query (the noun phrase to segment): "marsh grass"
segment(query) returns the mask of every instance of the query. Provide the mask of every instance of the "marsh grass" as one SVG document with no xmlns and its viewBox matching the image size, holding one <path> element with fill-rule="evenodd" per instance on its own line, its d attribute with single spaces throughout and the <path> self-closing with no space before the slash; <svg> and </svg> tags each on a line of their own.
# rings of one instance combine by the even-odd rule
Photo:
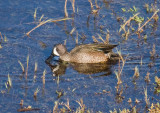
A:
<svg viewBox="0 0 160 113">
<path fill-rule="evenodd" d="M 37 95 L 40 90 L 38 87 L 34 92 L 34 99 L 37 100 Z"/>
<path fill-rule="evenodd" d="M 83 104 L 83 99 L 78 100 L 80 101 L 76 101 L 79 105 L 80 106 L 76 111 L 76 113 L 85 113 L 85 107 L 86 109 L 84 102 Z"/>
<path fill-rule="evenodd" d="M 122 109 L 116 110 L 115 108 L 112 112 L 111 110 L 108 112 L 113 113 L 130 113 L 132 112 L 128 109 L 124 108 L 125 109 L 120 110 Z"/>
<path fill-rule="evenodd" d="M 160 78 L 156 76 L 155 77 L 155 81 L 158 86 L 160 86 Z"/>
<path fill-rule="evenodd" d="M 155 104 L 152 103 L 150 108 L 148 109 L 149 113 L 160 113 L 160 104 L 159 103 Z"/>
<path fill-rule="evenodd" d="M 22 71 L 22 73 L 25 73 L 25 69 L 23 65 L 19 59 L 18 62 L 20 64 Z"/>
<path fill-rule="evenodd" d="M 143 60 L 141 56 L 140 66 L 141 65 L 142 67 L 143 64 Z"/>
<path fill-rule="evenodd" d="M 106 43 L 109 44 L 110 34 L 109 30 L 107 29 L 106 39 Z"/>
<path fill-rule="evenodd" d="M 2 33 L 0 32 L 1 40 L 1 44 L 3 40 L 3 38 Z"/>
<path fill-rule="evenodd" d="M 38 25 L 26 33 L 27 36 L 29 36 L 31 32 L 43 25 L 47 23 L 56 22 L 67 20 L 70 20 L 72 18 L 62 18 L 64 19 L 53 20 L 55 19 L 50 19 L 41 21 Z"/>
<path fill-rule="evenodd" d="M 148 84 L 150 81 L 150 76 L 149 78 L 150 73 L 148 71 L 145 77 L 145 80 Z"/>
<path fill-rule="evenodd" d="M 63 90 L 56 90 L 57 98 L 58 98 L 62 97 L 65 93 L 64 94 Z"/>
<path fill-rule="evenodd" d="M 156 82 L 154 89 L 155 89 L 154 93 L 157 94 L 159 94 L 160 92 L 160 78 L 156 76 L 155 77 L 155 84 Z"/>
<path fill-rule="evenodd" d="M 75 0 L 70 0 L 72 5 L 73 12 L 75 13 Z"/>
<path fill-rule="evenodd" d="M 12 86 L 12 81 L 9 74 L 8 75 L 8 79 L 6 83 L 5 82 L 6 89 L 8 89 L 9 90 Z"/>
<path fill-rule="evenodd" d="M 122 83 L 121 79 L 121 75 L 126 61 L 127 57 L 126 58 L 125 60 L 122 55 L 120 50 L 117 49 L 117 52 L 120 58 L 119 59 L 119 63 L 118 72 L 116 71 L 114 71 L 116 75 L 118 81 L 117 84 L 118 85 Z M 120 61 L 121 59 L 122 63 L 121 65 Z M 128 56 L 128 55 L 127 54 L 127 56 Z"/>
<path fill-rule="evenodd" d="M 70 113 L 72 110 L 69 103 L 69 99 L 67 99 L 67 103 L 62 104 L 67 108 Z"/>
<path fill-rule="evenodd" d="M 34 71 L 36 74 L 37 70 L 38 64 L 39 63 L 35 62 L 35 66 Z"/>
<path fill-rule="evenodd" d="M 88 0 L 89 4 L 90 2 L 91 12 L 92 14 L 97 15 L 100 8 L 98 4 L 97 5 L 97 0 L 95 0 L 95 5 L 94 5 L 93 6 L 92 0 Z M 93 7 L 95 6 L 95 8 Z"/>
<path fill-rule="evenodd" d="M 94 7 L 93 8 L 92 0 L 88 0 L 90 4 L 92 11 Z"/>
<path fill-rule="evenodd" d="M 2 44 L 3 38 L 1 31 L 0 34 L 1 38 L 0 45 L 0 50 L 2 47 L 1 42 Z"/>
<path fill-rule="evenodd" d="M 76 29 L 75 27 L 74 27 L 69 34 L 72 35 L 73 33 Z"/>
<path fill-rule="evenodd" d="M 59 86 L 60 79 L 59 81 L 59 76 L 58 74 L 56 81 L 57 79 L 57 83 Z"/>
<path fill-rule="evenodd" d="M 145 26 L 156 16 L 159 11 L 159 9 L 157 9 L 152 16 L 152 17 L 147 20 L 142 26 L 138 28 L 137 32 L 143 31 L 142 30 L 144 26 Z"/>
<path fill-rule="evenodd" d="M 136 104 L 140 103 L 140 102 L 136 97 L 135 102 Z"/>
<path fill-rule="evenodd" d="M 44 16 L 45 15 L 42 15 L 39 20 L 39 24 L 35 27 L 26 33 L 27 36 L 29 36 L 31 32 L 38 28 L 39 27 L 47 23 L 55 22 L 68 20 L 72 18 L 66 18 L 60 19 L 54 20 L 56 19 L 51 19 L 43 20 L 42 22 L 42 20 Z M 66 17 L 68 17 L 67 8 L 66 10 L 67 0 L 65 2 L 65 13 Z M 37 9 L 36 7 L 34 14 L 34 20 L 36 20 L 37 16 L 36 17 L 37 13 Z"/>
<path fill-rule="evenodd" d="M 41 22 L 44 16 L 44 14 L 42 14 L 39 20 L 39 22 Z"/>
<path fill-rule="evenodd" d="M 2 46 L 0 43 L 0 48 L 1 50 Z"/>
<path fill-rule="evenodd" d="M 33 79 L 34 79 L 35 82 L 36 80 L 37 76 L 36 73 L 37 75 L 37 70 L 38 64 L 39 63 L 35 62 L 34 75 Z"/>
<path fill-rule="evenodd" d="M 34 20 L 36 20 L 37 10 L 37 8 L 35 8 L 34 16 Z"/>
<path fill-rule="evenodd" d="M 124 9 L 126 8 L 122 8 L 120 9 L 124 12 L 131 13 L 134 15 L 131 17 L 126 21 L 124 21 L 124 24 L 122 24 L 119 30 L 119 34 L 123 29 L 124 34 L 123 32 L 122 37 L 125 37 L 126 41 L 127 40 L 131 33 L 139 35 L 137 36 L 140 37 L 140 33 L 144 32 L 143 31 L 143 29 L 152 19 L 156 20 L 154 21 L 157 22 L 159 18 L 160 17 L 156 14 L 159 12 L 159 9 L 155 10 L 157 9 L 154 9 L 154 14 L 142 25 L 141 25 L 144 21 L 144 17 L 139 16 L 140 13 L 135 13 L 139 11 L 138 10 L 134 5 L 132 9 L 131 7 L 129 10 Z M 133 32 L 135 31 L 135 28 L 132 27 L 132 21 L 135 21 L 138 26 L 138 27 L 136 31 L 137 32 Z"/>
<path fill-rule="evenodd" d="M 41 78 L 42 78 L 42 82 L 44 86 L 45 85 L 45 81 L 46 69 L 43 71 L 43 74 Z"/>
<path fill-rule="evenodd" d="M 76 37 L 75 41 L 78 46 L 78 31 L 76 31 Z"/>
<path fill-rule="evenodd" d="M 152 13 L 153 11 L 152 7 L 151 9 L 149 5 L 150 4 L 146 4 L 145 3 L 144 8 L 146 8 L 146 12 L 148 13 Z"/>
<path fill-rule="evenodd" d="M 134 70 L 135 70 L 133 77 L 134 79 L 134 77 L 138 78 L 140 76 L 138 67 L 136 66 Z"/>
<path fill-rule="evenodd" d="M 92 36 L 93 42 L 98 43 L 100 42 L 94 37 L 96 36 Z"/>
<path fill-rule="evenodd" d="M 24 104 L 24 100 L 22 99 L 21 98 L 20 104 L 21 108 L 22 108 Z"/>
<path fill-rule="evenodd" d="M 132 103 L 132 99 L 130 97 L 127 102 L 131 104 Z"/>
<path fill-rule="evenodd" d="M 64 11 L 66 19 L 68 17 L 67 6 L 67 0 L 65 0 Z"/>
<path fill-rule="evenodd" d="M 153 44 L 152 52 L 151 50 L 150 53 L 151 57 L 149 58 L 154 59 L 156 54 L 155 44 Z"/>
<path fill-rule="evenodd" d="M 144 95 L 145 97 L 144 98 L 146 103 L 146 107 L 150 106 L 149 105 L 149 101 L 147 92 L 147 88 L 148 87 L 144 88 Z"/>
<path fill-rule="evenodd" d="M 100 34 L 97 34 L 98 38 L 98 39 L 94 36 L 92 36 L 92 38 L 93 42 L 98 43 L 110 44 L 109 43 L 109 39 L 110 37 L 109 32 L 108 30 L 106 36 L 105 41 Z M 101 41 L 98 40 L 99 38 L 100 40 Z"/>
<path fill-rule="evenodd" d="M 128 29 L 126 31 L 126 26 L 131 26 L 130 25 L 131 21 L 135 19 L 135 17 L 139 15 L 141 13 L 137 13 L 135 14 L 127 20 L 124 24 L 120 26 L 119 33 L 123 30 L 124 32 L 124 34 L 122 34 L 124 38 L 125 36 L 126 41 L 127 40 L 130 33 L 130 31 L 128 27 L 127 27 Z"/>
<path fill-rule="evenodd" d="M 80 101 L 76 101 L 79 105 L 79 107 L 77 108 L 71 107 L 73 106 L 70 106 L 69 100 L 68 98 L 66 103 L 61 102 L 63 103 L 60 103 L 57 101 L 54 102 L 53 113 L 64 113 L 68 112 L 77 113 L 93 113 L 89 110 L 87 110 L 85 105 L 83 101 L 83 99 L 78 100 Z M 58 107 L 61 106 L 61 108 Z M 75 108 L 73 109 L 71 108 Z"/>
<path fill-rule="evenodd" d="M 55 101 L 54 104 L 53 111 L 51 112 L 55 113 L 58 113 L 58 103 L 59 105 L 58 101 Z"/>
<path fill-rule="evenodd" d="M 121 103 L 125 97 L 121 95 L 123 94 L 123 92 L 124 88 L 123 90 L 123 85 L 117 84 L 116 88 L 115 86 L 116 90 L 116 97 L 115 98 L 117 103 Z"/>
<path fill-rule="evenodd" d="M 28 75 L 28 71 L 29 59 L 29 54 L 27 57 L 27 62 L 26 70 L 25 73 L 26 71 L 25 76 L 26 80 Z"/>
</svg>

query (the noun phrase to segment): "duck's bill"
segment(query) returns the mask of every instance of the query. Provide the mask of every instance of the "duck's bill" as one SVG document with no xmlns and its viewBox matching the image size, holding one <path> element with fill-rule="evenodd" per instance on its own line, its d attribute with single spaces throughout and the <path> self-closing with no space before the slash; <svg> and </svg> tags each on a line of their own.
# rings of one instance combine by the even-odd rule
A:
<svg viewBox="0 0 160 113">
<path fill-rule="evenodd" d="M 45 60 L 46 63 L 50 63 L 52 59 L 52 58 L 56 55 L 52 54 Z"/>
</svg>

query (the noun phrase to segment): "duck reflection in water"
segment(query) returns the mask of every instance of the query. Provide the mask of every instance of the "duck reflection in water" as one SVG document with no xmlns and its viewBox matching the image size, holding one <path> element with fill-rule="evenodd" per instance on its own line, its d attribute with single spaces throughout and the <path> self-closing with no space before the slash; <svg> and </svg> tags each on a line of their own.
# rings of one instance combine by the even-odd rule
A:
<svg viewBox="0 0 160 113">
<path fill-rule="evenodd" d="M 61 44 L 57 44 L 53 49 L 51 54 L 49 58 L 46 59 L 46 64 L 51 68 L 52 72 L 56 75 L 61 75 L 65 74 L 65 71 L 68 66 L 70 66 L 75 70 L 80 73 L 85 74 L 93 74 L 103 72 L 108 72 L 104 75 L 108 75 L 111 74 L 111 70 L 110 70 L 112 65 L 116 64 L 119 58 L 118 55 L 112 52 L 112 49 L 118 45 L 100 44 L 88 44 L 76 46 L 75 48 L 70 51 L 72 52 L 67 52 L 67 50 L 65 46 Z M 60 58 L 59 63 L 55 65 L 53 65 L 52 66 L 51 61 L 54 56 L 59 56 Z"/>
<path fill-rule="evenodd" d="M 118 59 L 116 60 L 109 60 L 108 62 L 100 63 L 77 63 L 65 62 L 61 60 L 58 61 L 58 64 L 52 64 L 50 61 L 49 63 L 46 59 L 46 64 L 48 65 L 55 76 L 57 76 L 64 75 L 67 68 L 67 67 L 71 67 L 79 73 L 89 75 L 98 73 L 105 72 L 105 74 L 102 74 L 106 76 L 111 74 L 112 71 L 111 70 L 112 65 L 115 65 L 117 63 Z"/>
</svg>

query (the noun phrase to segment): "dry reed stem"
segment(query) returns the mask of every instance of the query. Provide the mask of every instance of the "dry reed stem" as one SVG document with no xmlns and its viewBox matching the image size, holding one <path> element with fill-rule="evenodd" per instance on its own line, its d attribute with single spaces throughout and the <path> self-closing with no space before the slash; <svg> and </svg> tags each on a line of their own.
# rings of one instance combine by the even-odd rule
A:
<svg viewBox="0 0 160 113">
<path fill-rule="evenodd" d="M 119 61 L 119 67 L 118 72 L 115 71 L 116 76 L 118 80 L 117 84 L 121 84 L 122 82 L 120 78 L 121 75 L 126 61 L 127 57 L 126 58 L 126 59 L 123 58 L 121 53 L 122 52 L 117 50 L 117 52 L 120 58 Z M 122 62 L 122 66 L 120 68 L 120 59 Z M 128 56 L 128 55 L 127 54 L 127 56 Z"/>
<path fill-rule="evenodd" d="M 149 101 L 147 93 L 147 88 L 148 87 L 144 88 L 144 92 L 146 105 L 148 108 L 149 102 Z"/>
<path fill-rule="evenodd" d="M 66 45 L 67 41 L 68 40 L 64 40 L 64 45 Z"/>
<path fill-rule="evenodd" d="M 150 52 L 151 58 L 155 58 L 154 57 L 156 53 L 155 44 L 153 44 L 152 52 L 151 50 Z"/>
<path fill-rule="evenodd" d="M 49 19 L 45 21 L 45 20 L 41 22 L 35 27 L 33 29 L 26 33 L 26 34 L 28 37 L 30 33 L 39 27 L 47 23 L 51 22 L 55 22 L 67 20 L 71 19 L 73 18 L 65 18 L 56 20 L 53 19 Z"/>
<path fill-rule="evenodd" d="M 136 13 L 136 14 L 128 19 L 125 23 L 124 25 L 123 23 L 123 27 L 122 25 L 119 31 L 120 33 L 122 29 L 125 29 L 125 27 L 129 22 L 130 24 L 130 21 L 134 19 L 136 16 L 140 14 L 141 13 Z"/>
<path fill-rule="evenodd" d="M 29 58 L 29 54 L 27 57 L 27 61 L 26 74 L 26 78 L 27 80 L 28 70 Z"/>
<path fill-rule="evenodd" d="M 67 6 L 67 0 L 65 0 L 65 4 L 64 9 L 65 17 L 68 17 Z"/>
<path fill-rule="evenodd" d="M 99 43 L 99 41 L 94 37 L 96 36 L 92 36 L 92 38 L 95 43 Z"/>
<path fill-rule="evenodd" d="M 155 77 L 155 81 L 159 88 L 160 84 L 160 78 L 156 76 Z"/>
<path fill-rule="evenodd" d="M 109 30 L 107 30 L 106 39 L 106 41 L 105 41 L 108 45 L 109 43 L 109 39 L 110 37 Z"/>
<path fill-rule="evenodd" d="M 59 76 L 58 74 L 57 81 L 58 86 L 59 84 Z"/>
<path fill-rule="evenodd" d="M 137 105 L 140 101 L 136 98 L 135 103 L 137 103 Z"/>
<path fill-rule="evenodd" d="M 9 87 L 12 87 L 12 81 L 9 74 L 8 75 L 8 83 Z"/>
<path fill-rule="evenodd" d="M 1 40 L 2 42 L 3 38 L 2 33 L 0 31 Z"/>
<path fill-rule="evenodd" d="M 73 11 L 75 14 L 75 0 L 70 0 L 72 5 Z"/>
<path fill-rule="evenodd" d="M 44 16 L 44 15 L 43 13 L 39 20 L 39 22 L 41 22 Z"/>
<path fill-rule="evenodd" d="M 75 41 L 76 39 L 76 44 L 78 44 L 78 30 L 76 33 L 76 38 Z"/>
<path fill-rule="evenodd" d="M 0 50 L 2 48 L 1 44 L 3 39 L 3 37 L 0 31 L 1 40 L 0 45 Z"/>
<path fill-rule="evenodd" d="M 38 93 L 40 90 L 41 89 L 37 88 L 34 93 L 34 97 L 36 98 Z"/>
<path fill-rule="evenodd" d="M 97 34 L 99 39 L 102 40 L 103 43 L 106 44 L 106 41 L 98 34 Z"/>
<path fill-rule="evenodd" d="M 21 99 L 20 104 L 21 107 L 23 107 L 24 100 Z"/>
<path fill-rule="evenodd" d="M 141 58 L 141 62 L 140 63 L 142 67 L 143 62 L 142 57 Z"/>
<path fill-rule="evenodd" d="M 159 9 L 155 11 L 151 18 L 146 21 L 140 28 L 138 28 L 137 32 L 141 31 L 144 26 L 150 21 L 151 21 L 152 17 L 153 19 L 154 17 L 159 11 Z"/>
<path fill-rule="evenodd" d="M 91 0 L 88 0 L 91 6 L 91 10 L 93 10 L 93 5 Z"/>
<path fill-rule="evenodd" d="M 35 8 L 34 16 L 34 20 L 36 20 L 37 10 L 37 8 Z"/>
<path fill-rule="evenodd" d="M 8 41 L 6 35 L 4 35 L 4 42 L 7 42 Z"/>
<path fill-rule="evenodd" d="M 42 79 L 43 85 L 45 85 L 45 80 L 46 68 L 43 72 Z"/>
<path fill-rule="evenodd" d="M 149 77 L 150 73 L 148 71 L 145 77 L 145 81 L 148 82 L 150 82 L 150 78 Z"/>
<path fill-rule="evenodd" d="M 55 104 L 53 109 L 53 113 L 58 113 L 58 101 L 55 101 Z"/>
<path fill-rule="evenodd" d="M 23 72 L 24 74 L 25 72 L 25 70 L 23 64 L 22 65 L 21 61 L 18 60 L 18 62 L 20 65 Z"/>
<path fill-rule="evenodd" d="M 1 50 L 2 46 L 0 43 L 0 48 Z"/>
<path fill-rule="evenodd" d="M 136 77 L 139 77 L 140 76 L 138 67 L 136 65 L 135 70 L 134 76 Z"/>
<path fill-rule="evenodd" d="M 71 30 L 70 35 L 74 34 L 72 33 L 77 29 L 75 27 Z"/>
<path fill-rule="evenodd" d="M 95 0 L 95 4 L 97 9 L 100 8 L 97 3 L 97 0 Z"/>
<path fill-rule="evenodd" d="M 36 74 L 37 70 L 38 64 L 39 63 L 35 62 L 35 67 L 34 71 Z"/>
<path fill-rule="evenodd" d="M 80 101 L 76 101 L 80 106 L 80 113 L 84 113 L 85 111 L 85 104 L 83 103 L 83 99 L 80 99 Z"/>
<path fill-rule="evenodd" d="M 69 104 L 69 99 L 67 99 L 67 104 L 64 104 L 65 108 L 66 106 L 68 110 L 71 111 L 71 108 Z"/>
</svg>

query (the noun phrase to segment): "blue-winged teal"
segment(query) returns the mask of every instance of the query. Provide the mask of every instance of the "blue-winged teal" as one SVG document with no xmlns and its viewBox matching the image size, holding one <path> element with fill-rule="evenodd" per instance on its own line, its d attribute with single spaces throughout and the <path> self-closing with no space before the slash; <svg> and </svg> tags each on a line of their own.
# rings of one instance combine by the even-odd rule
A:
<svg viewBox="0 0 160 113">
<path fill-rule="evenodd" d="M 111 55 L 112 51 L 113 48 L 117 46 L 118 45 L 102 44 L 85 44 L 77 46 L 69 52 L 67 52 L 67 50 L 65 46 L 66 45 L 61 44 L 57 44 L 53 49 L 51 56 L 47 59 L 49 59 L 54 56 L 59 56 L 62 61 L 72 62 L 79 63 L 96 63 L 107 62 Z"/>
</svg>

